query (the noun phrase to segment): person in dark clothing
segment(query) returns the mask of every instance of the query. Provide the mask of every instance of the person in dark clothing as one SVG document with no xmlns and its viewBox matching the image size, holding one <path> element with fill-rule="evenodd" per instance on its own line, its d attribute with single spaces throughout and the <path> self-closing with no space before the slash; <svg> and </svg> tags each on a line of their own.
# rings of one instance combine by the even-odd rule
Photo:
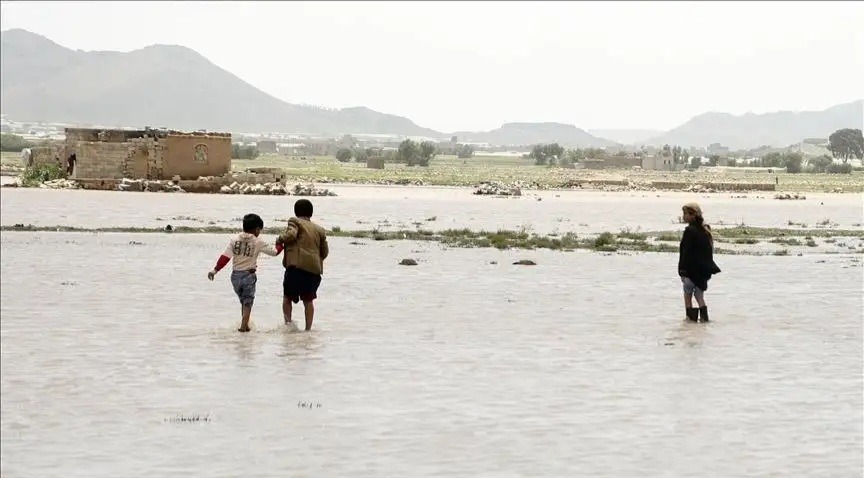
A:
<svg viewBox="0 0 864 478">
<path fill-rule="evenodd" d="M 696 203 L 687 203 L 682 207 L 683 219 L 689 225 L 685 228 L 681 241 L 679 251 L 678 273 L 683 285 L 685 307 L 688 320 L 695 322 L 701 320 L 705 322 L 709 320 L 707 307 L 704 297 L 711 276 L 721 272 L 713 259 L 713 236 L 710 226 L 705 224 L 700 206 Z M 695 309 L 692 305 L 694 295 L 698 305 Z"/>
</svg>

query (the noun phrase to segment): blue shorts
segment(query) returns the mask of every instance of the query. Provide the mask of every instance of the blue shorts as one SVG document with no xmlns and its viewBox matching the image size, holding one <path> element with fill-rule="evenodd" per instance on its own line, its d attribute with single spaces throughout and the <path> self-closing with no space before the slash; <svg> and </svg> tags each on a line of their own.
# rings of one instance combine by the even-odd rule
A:
<svg viewBox="0 0 864 478">
<path fill-rule="evenodd" d="M 684 293 L 687 295 L 694 295 L 698 298 L 703 297 L 704 291 L 698 288 L 689 278 L 685 277 L 681 277 L 683 288 Z"/>
<path fill-rule="evenodd" d="M 233 271 L 231 275 L 231 282 L 234 290 L 242 306 L 251 306 L 254 302 L 256 289 L 257 279 L 256 273 L 253 271 Z"/>
</svg>

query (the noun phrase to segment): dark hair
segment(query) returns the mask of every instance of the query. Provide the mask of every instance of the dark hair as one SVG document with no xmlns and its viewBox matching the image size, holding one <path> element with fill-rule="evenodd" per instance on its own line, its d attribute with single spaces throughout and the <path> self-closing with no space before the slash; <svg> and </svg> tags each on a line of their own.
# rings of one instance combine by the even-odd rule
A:
<svg viewBox="0 0 864 478">
<path fill-rule="evenodd" d="M 313 213 L 313 206 L 310 200 L 304 199 L 300 199 L 295 202 L 294 207 L 294 212 L 296 217 L 312 217 Z"/>
<path fill-rule="evenodd" d="M 256 214 L 248 214 L 243 217 L 243 231 L 247 233 L 253 233 L 256 229 L 261 228 L 263 229 L 264 225 L 262 218 Z"/>
<path fill-rule="evenodd" d="M 696 216 L 693 222 L 700 227 L 707 236 L 711 244 L 713 245 L 713 234 L 710 225 L 704 223 L 704 218 L 701 216 Z"/>
</svg>

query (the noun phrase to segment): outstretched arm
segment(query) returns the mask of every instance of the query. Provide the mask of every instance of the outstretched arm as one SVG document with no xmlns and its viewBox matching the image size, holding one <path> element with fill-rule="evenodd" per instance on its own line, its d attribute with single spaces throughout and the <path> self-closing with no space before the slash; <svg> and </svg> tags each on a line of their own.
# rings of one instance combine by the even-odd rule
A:
<svg viewBox="0 0 864 478">
<path fill-rule="evenodd" d="M 277 239 L 275 246 L 269 244 L 258 238 L 260 251 L 267 255 L 271 256 L 275 256 L 279 255 L 282 251 L 284 247 Z"/>
<path fill-rule="evenodd" d="M 208 273 L 208 279 L 212 281 L 217 273 L 228 264 L 233 256 L 233 240 L 228 242 L 228 244 L 224 252 L 219 257 L 213 270 Z"/>
<path fill-rule="evenodd" d="M 297 239 L 298 231 L 298 227 L 296 223 L 290 220 L 289 221 L 285 230 L 279 236 L 277 240 L 277 244 L 285 245 L 294 243 Z"/>
</svg>

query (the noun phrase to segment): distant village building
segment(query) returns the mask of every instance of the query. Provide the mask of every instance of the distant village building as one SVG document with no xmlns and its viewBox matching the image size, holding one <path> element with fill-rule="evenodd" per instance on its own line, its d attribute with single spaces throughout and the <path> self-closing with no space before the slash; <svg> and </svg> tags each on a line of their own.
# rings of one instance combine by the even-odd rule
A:
<svg viewBox="0 0 864 478">
<path fill-rule="evenodd" d="M 271 154 L 277 152 L 277 145 L 276 141 L 270 140 L 261 140 L 256 143 L 256 147 L 259 153 L 266 154 Z"/>
<path fill-rule="evenodd" d="M 725 156 L 729 154 L 729 148 L 724 146 L 719 143 L 714 143 L 709 145 L 707 149 L 708 156 L 716 155 L 721 156 Z"/>
<path fill-rule="evenodd" d="M 632 169 L 635 167 L 642 167 L 643 159 L 632 155 L 630 156 L 613 156 L 601 159 L 592 158 L 586 159 L 582 161 L 584 169 L 591 169 L 595 170 L 604 169 Z"/>
<path fill-rule="evenodd" d="M 196 179 L 202 176 L 219 176 L 230 172 L 231 164 L 232 145 L 230 133 L 187 133 L 175 131 L 146 129 L 142 130 L 125 130 L 66 128 L 65 142 L 58 150 L 62 167 L 68 170 L 72 179 L 118 179 L 122 178 L 143 179 L 168 179 L 178 176 L 182 179 Z"/>
</svg>

